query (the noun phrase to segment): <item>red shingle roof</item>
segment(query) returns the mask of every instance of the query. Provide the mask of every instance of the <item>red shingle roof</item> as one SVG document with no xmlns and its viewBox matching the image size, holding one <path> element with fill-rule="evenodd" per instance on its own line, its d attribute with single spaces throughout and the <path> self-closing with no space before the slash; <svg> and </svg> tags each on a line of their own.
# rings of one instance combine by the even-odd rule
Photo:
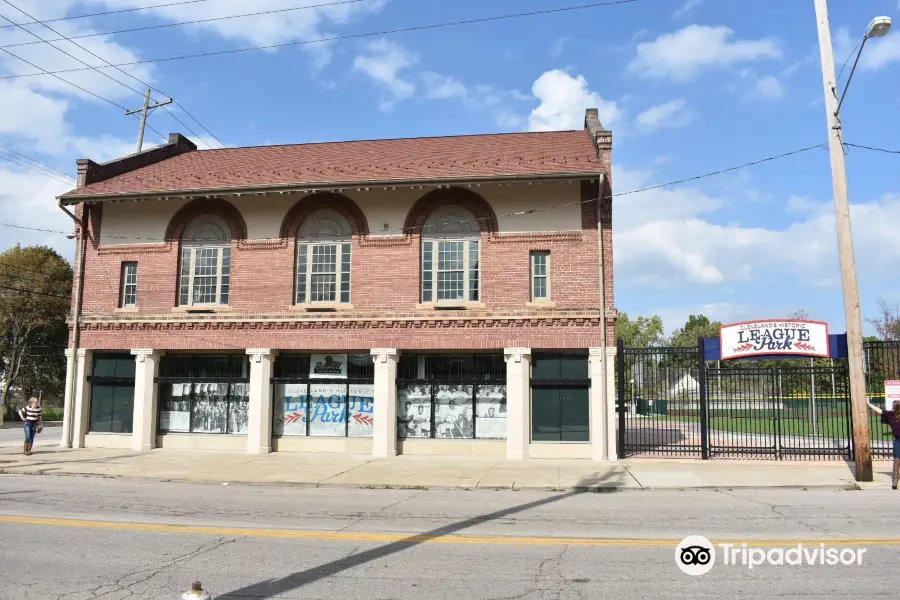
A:
<svg viewBox="0 0 900 600">
<path fill-rule="evenodd" d="M 324 143 L 190 151 L 66 193 L 63 197 L 174 193 L 242 188 L 251 189 L 264 187 L 405 182 L 410 181 L 483 179 L 565 175 L 595 175 L 604 171 L 588 132 L 573 131 L 500 134 Z"/>
</svg>

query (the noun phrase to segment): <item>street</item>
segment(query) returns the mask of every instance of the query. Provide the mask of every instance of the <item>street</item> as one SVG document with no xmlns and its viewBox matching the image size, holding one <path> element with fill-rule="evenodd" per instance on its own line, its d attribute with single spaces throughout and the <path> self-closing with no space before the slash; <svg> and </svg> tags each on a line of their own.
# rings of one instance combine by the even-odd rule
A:
<svg viewBox="0 0 900 600">
<path fill-rule="evenodd" d="M 896 518 L 897 493 L 888 490 L 852 491 L 771 490 L 607 493 L 340 489 L 145 482 L 96 478 L 0 475 L 0 556 L 3 566 L 0 597 L 11 599 L 174 599 L 196 579 L 216 598 L 322 598 L 477 599 L 686 598 L 809 598 L 895 597 L 900 578 L 894 571 L 900 554 L 900 525 Z M 772 540 L 772 546 L 803 543 L 817 546 L 820 538 L 832 539 L 834 547 L 867 547 L 862 566 L 765 566 L 753 568 L 716 565 L 708 575 L 691 577 L 675 567 L 675 545 L 687 535 L 702 535 L 714 540 Z"/>
<path fill-rule="evenodd" d="M 21 449 L 24 441 L 24 433 L 22 424 L 18 424 L 18 426 L 13 426 L 0 428 L 0 448 L 17 447 Z M 37 435 L 35 441 L 35 448 L 59 446 L 63 430 L 63 427 L 45 427 L 40 434 Z"/>
</svg>

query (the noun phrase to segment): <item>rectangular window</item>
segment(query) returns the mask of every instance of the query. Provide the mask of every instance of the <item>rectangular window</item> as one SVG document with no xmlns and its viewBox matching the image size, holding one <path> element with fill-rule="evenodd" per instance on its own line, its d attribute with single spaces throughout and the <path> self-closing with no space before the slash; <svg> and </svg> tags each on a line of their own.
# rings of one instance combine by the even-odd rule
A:
<svg viewBox="0 0 900 600">
<path fill-rule="evenodd" d="M 305 354 L 285 354 L 278 357 L 275 364 L 274 387 L 273 435 L 277 437 L 291 436 L 346 437 L 372 437 L 374 428 L 374 364 L 369 354 L 330 354 L 322 357 Z M 310 369 L 329 360 L 336 365 L 346 364 L 345 374 L 332 377 L 312 376 Z"/>
<path fill-rule="evenodd" d="M 137 272 L 137 262 L 123 262 L 121 276 L 120 307 L 136 307 Z"/>
<path fill-rule="evenodd" d="M 298 244 L 297 261 L 296 304 L 317 304 L 350 303 L 350 266 L 351 244 Z"/>
<path fill-rule="evenodd" d="M 230 286 L 230 247 L 214 246 L 200 246 L 196 247 L 186 246 L 182 248 L 179 281 L 179 305 L 185 306 L 196 305 L 227 305 L 229 300 Z"/>
<path fill-rule="evenodd" d="M 90 421 L 89 432 L 132 434 L 133 426 L 133 407 L 135 378 L 135 358 L 129 355 L 99 355 L 94 359 L 91 377 Z"/>
<path fill-rule="evenodd" d="M 171 355 L 163 358 L 160 368 L 159 384 L 160 394 L 159 431 L 163 433 L 195 433 L 246 434 L 248 430 L 249 385 L 249 364 L 246 356 L 234 355 Z"/>
<path fill-rule="evenodd" d="M 480 296 L 479 273 L 479 242 L 472 240 L 439 240 L 435 241 L 424 241 L 422 247 L 422 303 L 452 303 L 477 302 Z"/>
<path fill-rule="evenodd" d="M 398 438 L 477 439 L 506 439 L 506 406 L 505 363 L 502 355 L 407 355 L 402 356 L 398 370 L 397 399 Z"/>
<path fill-rule="evenodd" d="M 531 252 L 531 299 L 533 302 L 538 301 L 546 301 L 550 299 L 549 271 L 550 253 L 545 251 Z"/>
</svg>

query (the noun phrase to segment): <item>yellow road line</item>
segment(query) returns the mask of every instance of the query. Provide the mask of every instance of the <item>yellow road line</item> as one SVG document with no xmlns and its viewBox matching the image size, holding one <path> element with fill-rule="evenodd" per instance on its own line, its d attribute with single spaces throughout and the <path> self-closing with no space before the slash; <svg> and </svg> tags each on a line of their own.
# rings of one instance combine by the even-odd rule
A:
<svg viewBox="0 0 900 600">
<path fill-rule="evenodd" d="M 159 524 L 9 516 L 0 516 L 0 523 L 123 531 L 139 531 L 241 537 L 325 540 L 329 541 L 426 543 L 533 546 L 564 545 L 598 547 L 675 547 L 681 539 L 584 538 L 495 536 L 434 535 L 415 535 L 380 533 L 311 531 Z M 817 546 L 821 543 L 831 546 L 855 547 L 874 546 L 900 546 L 900 538 L 824 538 L 820 539 L 738 540 L 712 539 L 713 543 L 732 543 L 738 545 L 744 543 L 752 547 L 782 547 L 800 544 L 807 546 Z"/>
</svg>

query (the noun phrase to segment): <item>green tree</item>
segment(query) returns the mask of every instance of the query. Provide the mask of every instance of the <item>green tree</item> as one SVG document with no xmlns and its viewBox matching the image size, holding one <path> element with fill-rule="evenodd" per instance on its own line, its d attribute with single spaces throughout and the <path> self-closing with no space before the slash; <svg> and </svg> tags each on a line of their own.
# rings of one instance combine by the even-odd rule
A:
<svg viewBox="0 0 900 600">
<path fill-rule="evenodd" d="M 58 393 L 63 386 L 65 366 L 63 352 L 68 336 L 66 317 L 69 310 L 73 274 L 71 266 L 53 249 L 43 246 L 22 247 L 18 246 L 0 253 L 0 404 L 8 415 L 12 414 L 12 388 L 20 388 L 26 394 L 42 391 Z"/>
<path fill-rule="evenodd" d="M 624 346 L 630 348 L 643 348 L 663 345 L 665 340 L 663 322 L 659 316 L 644 317 L 640 316 L 633 320 L 629 319 L 627 313 L 620 313 L 616 322 L 616 338 L 623 338 Z"/>
<path fill-rule="evenodd" d="M 701 314 L 696 315 L 692 314 L 689 317 L 684 326 L 673 331 L 669 341 L 670 345 L 675 346 L 686 347 L 691 346 L 696 347 L 700 337 L 707 338 L 719 337 L 721 327 L 722 323 L 718 321 L 712 321 L 707 317 Z"/>
</svg>

